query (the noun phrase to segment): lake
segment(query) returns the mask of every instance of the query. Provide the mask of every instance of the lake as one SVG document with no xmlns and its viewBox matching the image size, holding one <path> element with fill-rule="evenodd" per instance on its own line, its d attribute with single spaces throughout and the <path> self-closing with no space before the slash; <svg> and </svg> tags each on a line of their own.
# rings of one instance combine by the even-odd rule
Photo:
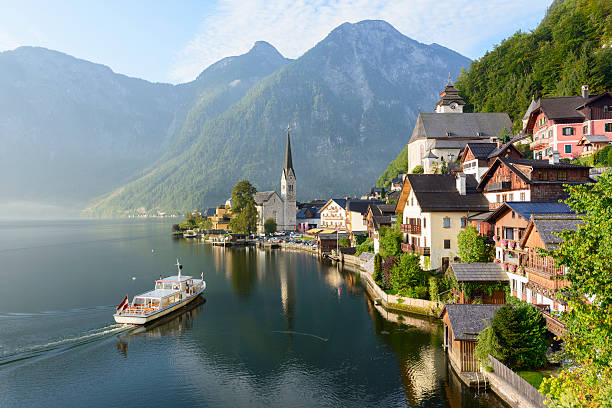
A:
<svg viewBox="0 0 612 408">
<path fill-rule="evenodd" d="M 358 274 L 319 261 L 312 254 L 280 250 L 226 249 L 191 240 L 171 238 L 169 221 L 80 221 L 1 222 L 0 232 L 0 407 L 102 407 L 111 406 L 134 407 L 182 406 L 351 407 L 500 407 L 504 405 L 491 393 L 477 393 L 462 385 L 449 366 L 442 347 L 441 326 L 434 320 L 403 316 L 398 324 L 387 321 L 368 298 Z M 184 266 L 183 274 L 199 276 L 203 272 L 208 286 L 201 301 L 184 311 L 144 329 L 115 325 L 111 314 L 127 292 L 131 296 L 153 288 L 155 278 L 175 274 L 177 257 Z"/>
</svg>

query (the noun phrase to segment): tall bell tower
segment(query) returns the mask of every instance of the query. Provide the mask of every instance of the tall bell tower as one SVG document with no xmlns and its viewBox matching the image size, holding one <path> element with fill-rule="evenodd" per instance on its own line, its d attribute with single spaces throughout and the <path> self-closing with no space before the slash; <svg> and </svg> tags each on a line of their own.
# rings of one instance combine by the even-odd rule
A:
<svg viewBox="0 0 612 408">
<path fill-rule="evenodd" d="M 295 172 L 293 168 L 290 138 L 290 129 L 288 125 L 287 132 L 285 162 L 281 178 L 281 197 L 283 200 L 283 211 L 284 217 L 282 229 L 286 231 L 290 230 L 291 231 L 296 228 L 296 214 L 297 210 L 296 195 L 296 181 Z"/>
</svg>

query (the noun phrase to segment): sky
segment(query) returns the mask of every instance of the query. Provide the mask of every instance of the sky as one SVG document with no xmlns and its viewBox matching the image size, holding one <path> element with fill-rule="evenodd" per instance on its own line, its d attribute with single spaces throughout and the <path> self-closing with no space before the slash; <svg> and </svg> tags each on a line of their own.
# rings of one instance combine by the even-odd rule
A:
<svg viewBox="0 0 612 408">
<path fill-rule="evenodd" d="M 102 1 L 66 0 L 52 2 L 40 0 L 0 0 L 0 52 L 22 46 L 39 46 L 59 51 L 90 61 L 107 65 L 116 72 L 156 82 L 181 83 L 191 81 L 206 67 L 224 57 L 246 53 L 258 39 L 271 43 L 286 57 L 297 58 L 320 41 L 337 26 L 345 22 L 353 23 L 366 19 L 382 19 L 388 22 L 405 35 L 426 44 L 437 43 L 454 50 L 472 59 L 478 58 L 518 30 L 527 31 L 535 29 L 553 0 L 200 0 L 165 1 L 157 0 L 106 0 Z"/>
</svg>

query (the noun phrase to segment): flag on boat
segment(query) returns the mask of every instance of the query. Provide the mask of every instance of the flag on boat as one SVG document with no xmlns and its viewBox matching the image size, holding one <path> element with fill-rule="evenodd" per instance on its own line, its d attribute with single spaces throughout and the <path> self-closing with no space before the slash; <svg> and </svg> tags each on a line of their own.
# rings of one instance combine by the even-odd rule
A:
<svg viewBox="0 0 612 408">
<path fill-rule="evenodd" d="M 121 312 L 127 305 L 129 305 L 128 295 L 126 295 L 124 299 L 122 301 L 116 308 L 117 312 Z"/>
</svg>

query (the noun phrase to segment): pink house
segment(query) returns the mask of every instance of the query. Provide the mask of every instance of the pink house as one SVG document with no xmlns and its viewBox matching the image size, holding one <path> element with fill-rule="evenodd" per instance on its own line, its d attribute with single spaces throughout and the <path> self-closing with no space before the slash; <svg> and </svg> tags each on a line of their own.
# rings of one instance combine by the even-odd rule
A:
<svg viewBox="0 0 612 408">
<path fill-rule="evenodd" d="M 534 137 L 530 146 L 534 153 L 533 159 L 545 159 L 550 157 L 554 151 L 558 151 L 561 158 L 575 158 L 581 156 L 584 147 L 577 143 L 585 136 L 602 136 L 612 141 L 612 92 L 606 92 L 593 96 L 589 95 L 588 86 L 583 86 L 581 96 L 543 98 L 532 102 L 524 118 L 525 127 L 524 131 Z"/>
</svg>

